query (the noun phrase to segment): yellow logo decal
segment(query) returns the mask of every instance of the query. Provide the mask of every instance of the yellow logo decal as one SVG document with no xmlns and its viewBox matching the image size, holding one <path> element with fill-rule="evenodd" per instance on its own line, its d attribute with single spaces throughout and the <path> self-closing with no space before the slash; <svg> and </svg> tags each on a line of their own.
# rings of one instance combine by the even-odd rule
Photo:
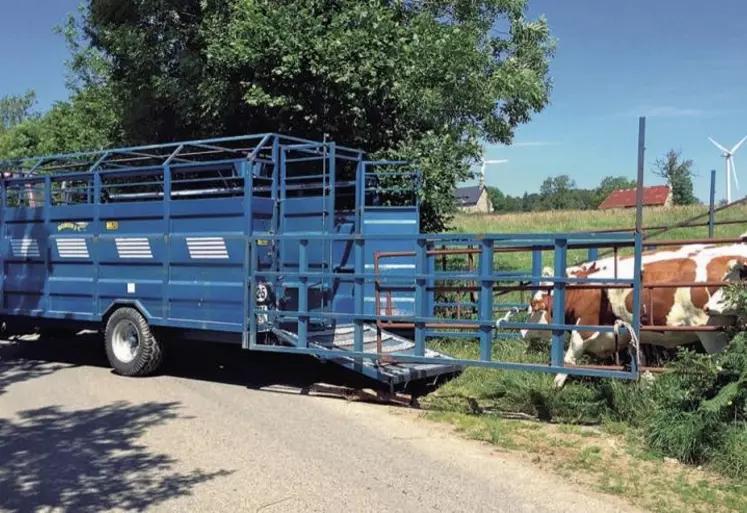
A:
<svg viewBox="0 0 747 513">
<path fill-rule="evenodd" d="M 109 230 L 117 230 L 119 227 L 119 223 L 116 221 L 107 221 L 106 224 L 106 229 Z"/>
<path fill-rule="evenodd" d="M 87 222 L 63 222 L 57 225 L 57 231 L 69 230 L 78 232 L 86 229 L 89 223 Z"/>
</svg>

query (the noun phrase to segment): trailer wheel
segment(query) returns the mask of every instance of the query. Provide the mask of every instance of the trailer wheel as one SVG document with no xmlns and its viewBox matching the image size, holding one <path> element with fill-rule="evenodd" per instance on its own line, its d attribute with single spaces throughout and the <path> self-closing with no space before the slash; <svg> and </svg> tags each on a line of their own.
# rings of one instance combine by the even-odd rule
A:
<svg viewBox="0 0 747 513">
<path fill-rule="evenodd" d="M 152 373 L 160 366 L 163 356 L 163 345 L 156 339 L 143 315 L 134 308 L 124 307 L 115 311 L 108 320 L 105 332 L 105 342 L 107 357 L 114 370 L 119 374 L 126 376 L 143 376 Z"/>
</svg>

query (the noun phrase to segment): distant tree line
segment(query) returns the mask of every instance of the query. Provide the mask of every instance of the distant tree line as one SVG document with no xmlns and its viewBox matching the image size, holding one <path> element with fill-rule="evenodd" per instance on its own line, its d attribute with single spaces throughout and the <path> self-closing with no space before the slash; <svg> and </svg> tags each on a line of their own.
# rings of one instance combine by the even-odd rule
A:
<svg viewBox="0 0 747 513">
<path fill-rule="evenodd" d="M 542 184 L 538 193 L 526 193 L 522 196 L 513 196 L 506 194 L 498 188 L 489 186 L 487 188 L 495 212 L 525 212 L 559 210 L 596 210 L 613 190 L 636 187 L 636 180 L 620 176 L 609 176 L 604 178 L 596 188 L 586 189 L 577 187 L 575 181 L 565 174 L 555 176 L 546 178 Z M 681 152 L 672 149 L 655 162 L 653 173 L 667 182 L 672 188 L 674 205 L 687 205 L 699 203 L 693 192 L 692 171 L 693 160 L 681 160 Z"/>
<path fill-rule="evenodd" d="M 631 188 L 636 186 L 635 180 L 619 176 L 610 176 L 603 179 L 598 187 L 591 189 L 577 188 L 575 181 L 565 174 L 546 178 L 542 184 L 538 193 L 526 193 L 522 196 L 513 196 L 505 194 L 499 189 L 494 187 L 487 187 L 495 212 L 524 212 L 558 210 L 583 210 L 596 209 L 613 190 L 624 188 Z"/>
</svg>

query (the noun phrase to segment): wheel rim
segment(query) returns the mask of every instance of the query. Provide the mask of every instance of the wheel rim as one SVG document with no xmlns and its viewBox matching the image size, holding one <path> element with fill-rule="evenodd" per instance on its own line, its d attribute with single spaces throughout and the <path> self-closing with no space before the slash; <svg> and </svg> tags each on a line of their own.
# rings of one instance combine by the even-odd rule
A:
<svg viewBox="0 0 747 513">
<path fill-rule="evenodd" d="M 115 328 L 112 335 L 112 349 L 116 358 L 124 363 L 128 363 L 135 359 L 139 348 L 140 342 L 139 332 L 135 324 L 127 320 L 123 320 L 118 323 Z"/>
</svg>

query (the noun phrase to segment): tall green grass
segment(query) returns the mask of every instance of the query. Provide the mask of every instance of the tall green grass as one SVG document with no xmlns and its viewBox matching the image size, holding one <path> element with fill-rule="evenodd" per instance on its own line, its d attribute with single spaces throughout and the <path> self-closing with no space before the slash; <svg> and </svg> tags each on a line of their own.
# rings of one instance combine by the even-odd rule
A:
<svg viewBox="0 0 747 513">
<path fill-rule="evenodd" d="M 653 380 L 637 383 L 602 379 L 570 378 L 562 390 L 554 390 L 552 374 L 471 368 L 422 401 L 425 408 L 481 414 L 496 411 L 528 414 L 552 421 L 591 423 L 609 422 L 637 435 L 650 452 L 689 463 L 709 465 L 721 472 L 735 478 L 747 477 L 747 333 L 739 332 L 725 352 L 711 356 L 699 354 L 691 348 L 681 350 L 669 366 L 672 371 Z M 458 216 L 455 229 L 464 233 L 516 233 L 533 232 L 554 233 L 629 227 L 634 221 L 634 211 L 594 212 L 585 211 L 517 214 L 499 216 Z M 548 364 L 549 342 L 529 345 L 520 340 L 495 341 L 493 352 L 494 360 Z M 645 215 L 646 225 L 670 225 L 707 210 L 701 206 L 648 210 Z M 456 357 L 475 358 L 479 355 L 477 345 L 466 341 L 442 340 L 430 345 Z M 510 269 L 530 269 L 531 259 L 518 255 L 497 255 L 497 264 Z M 707 227 L 678 229 L 663 235 L 661 239 L 707 238 Z M 733 238 L 747 231 L 747 222 L 717 227 L 716 236 Z M 747 219 L 747 207 L 736 207 L 717 214 L 717 221 Z M 747 294 L 739 288 L 736 299 L 747 308 Z"/>
<path fill-rule="evenodd" d="M 635 211 L 628 209 L 622 210 L 592 211 L 558 211 L 519 213 L 500 215 L 473 214 L 456 216 L 451 229 L 458 233 L 560 233 L 631 228 L 635 226 Z M 644 208 L 644 227 L 671 226 L 685 220 L 709 212 L 707 207 L 699 205 L 667 208 Z M 513 270 L 531 269 L 531 253 L 520 253 L 500 254 L 496 256 L 496 264 L 498 269 Z M 702 238 L 708 238 L 708 226 L 678 228 L 654 237 L 650 240 L 664 240 Z M 716 213 L 716 222 L 747 220 L 747 205 L 739 205 Z M 747 232 L 747 222 L 716 226 L 715 236 L 722 238 L 733 238 Z M 587 250 L 570 250 L 568 254 L 568 265 L 585 260 L 588 254 Z M 554 257 L 552 251 L 543 251 L 543 264 L 549 266 L 553 265 Z M 622 249 L 620 255 L 630 254 L 631 250 Z M 707 222 L 707 216 L 696 222 Z"/>
</svg>

